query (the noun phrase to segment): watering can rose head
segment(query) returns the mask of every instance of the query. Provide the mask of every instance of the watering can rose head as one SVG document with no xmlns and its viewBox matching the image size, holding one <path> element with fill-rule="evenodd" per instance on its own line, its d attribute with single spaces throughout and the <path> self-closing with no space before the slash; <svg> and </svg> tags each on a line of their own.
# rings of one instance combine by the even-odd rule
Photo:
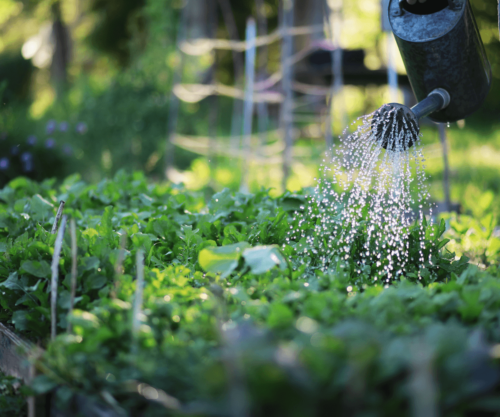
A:
<svg viewBox="0 0 500 417">
<path fill-rule="evenodd" d="M 377 143 L 385 149 L 396 152 L 405 151 L 415 144 L 418 138 L 419 130 L 419 120 L 436 112 L 445 109 L 450 103 L 451 98 L 448 92 L 442 88 L 438 88 L 431 92 L 426 98 L 410 109 L 409 107 L 398 103 L 392 103 L 386 104 L 373 113 L 371 124 L 371 128 L 374 139 Z"/>
<path fill-rule="evenodd" d="M 371 121 L 371 127 L 373 138 L 377 144 L 387 150 L 395 152 L 405 151 L 414 145 L 418 138 L 419 130 L 418 121 L 411 109 L 404 105 L 396 103 L 390 103 L 383 106 L 373 113 Z"/>
</svg>

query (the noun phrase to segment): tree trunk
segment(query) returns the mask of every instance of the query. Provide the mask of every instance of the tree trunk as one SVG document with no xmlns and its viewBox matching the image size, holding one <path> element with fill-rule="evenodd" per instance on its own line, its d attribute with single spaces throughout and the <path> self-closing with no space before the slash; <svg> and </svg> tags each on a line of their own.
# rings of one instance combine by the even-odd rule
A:
<svg viewBox="0 0 500 417">
<path fill-rule="evenodd" d="M 56 1 L 52 6 L 53 21 L 52 30 L 52 35 L 55 46 L 51 66 L 51 77 L 58 97 L 60 97 L 65 91 L 67 84 L 67 69 L 70 61 L 71 51 L 71 40 L 69 32 L 61 17 L 60 2 Z"/>
</svg>

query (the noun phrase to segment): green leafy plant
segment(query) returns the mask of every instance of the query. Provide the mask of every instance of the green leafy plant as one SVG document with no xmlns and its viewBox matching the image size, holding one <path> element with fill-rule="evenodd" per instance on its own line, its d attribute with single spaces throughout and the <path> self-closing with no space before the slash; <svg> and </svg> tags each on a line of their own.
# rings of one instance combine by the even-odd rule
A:
<svg viewBox="0 0 500 417">
<path fill-rule="evenodd" d="M 28 390 L 22 384 L 22 383 L 19 379 L 5 375 L 0 372 L 0 412 L 2 415 L 19 417 L 27 416 L 26 397 Z"/>
<path fill-rule="evenodd" d="M 35 183 L 20 177 L 0 191 L 0 319 L 47 349 L 36 364 L 41 374 L 31 386 L 38 394 L 52 391 L 62 407 L 71 408 L 71 395 L 79 392 L 128 415 L 156 416 L 189 414 L 223 416 L 234 412 L 231 397 L 237 389 L 246 399 L 241 405 L 249 415 L 330 415 L 333 409 L 340 415 L 404 415 L 410 413 L 412 402 L 423 400 L 413 388 L 422 368 L 436 393 L 433 406 L 450 416 L 483 411 L 500 398 L 497 319 L 500 302 L 499 270 L 492 266 L 486 272 L 447 251 L 446 223 L 415 225 L 411 231 L 409 245 L 411 255 L 404 274 L 390 285 L 375 280 L 376 268 L 360 271 L 356 263 L 362 243 L 352 249 L 350 262 L 335 261 L 325 269 L 311 244 L 308 257 L 297 257 L 296 243 L 288 238 L 289 228 L 300 228 L 306 234 L 314 231 L 314 222 L 296 217 L 307 200 L 307 191 L 271 198 L 267 189 L 254 194 L 231 193 L 227 190 L 214 194 L 206 205 L 202 194 L 189 192 L 179 186 L 148 183 L 142 174 L 120 174 L 91 186 L 73 175 L 56 188 L 54 182 Z M 48 343 L 50 317 L 50 277 L 55 235 L 50 234 L 59 200 L 66 200 L 65 213 L 77 221 L 77 273 L 75 307 L 70 313 L 71 267 L 71 242 L 68 233 L 64 238 L 59 266 L 60 283 L 57 305 L 57 339 Z M 145 253 L 143 300 L 139 316 L 133 317 L 137 285 L 136 252 Z M 138 331 L 133 330 L 132 321 L 139 320 Z M 423 248 L 418 235 L 424 229 Z M 490 375 L 486 382 L 476 375 Z"/>
</svg>

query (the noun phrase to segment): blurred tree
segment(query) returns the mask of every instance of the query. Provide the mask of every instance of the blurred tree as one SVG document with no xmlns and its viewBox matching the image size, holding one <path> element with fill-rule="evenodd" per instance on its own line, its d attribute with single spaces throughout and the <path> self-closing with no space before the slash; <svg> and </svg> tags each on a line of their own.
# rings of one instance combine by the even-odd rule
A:
<svg viewBox="0 0 500 417">
<path fill-rule="evenodd" d="M 131 33 L 129 25 L 132 18 L 145 6 L 145 0 L 91 0 L 91 10 L 97 13 L 100 18 L 90 37 L 91 44 L 97 49 L 115 58 L 122 66 L 126 66 L 129 62 L 130 58 L 130 49 Z M 140 29 L 145 30 L 144 26 Z"/>
<path fill-rule="evenodd" d="M 69 32 L 62 18 L 61 13 L 60 1 L 55 1 L 52 5 L 53 24 L 52 27 L 52 35 L 54 47 L 51 65 L 51 76 L 58 96 L 61 97 L 65 90 L 67 83 L 67 69 L 69 64 L 71 52 L 71 40 Z"/>
<path fill-rule="evenodd" d="M 491 64 L 493 77 L 492 87 L 485 104 L 478 113 L 479 118 L 493 118 L 497 120 L 500 109 L 500 47 L 498 25 L 498 6 L 494 1 L 488 0 L 471 0 L 473 11 L 477 21 L 481 37 L 485 46 L 488 58 Z"/>
<path fill-rule="evenodd" d="M 10 50 L 0 54 L 0 81 L 5 87 L 2 99 L 3 100 L 2 104 L 10 103 L 16 101 L 27 102 L 31 97 L 30 90 L 32 77 L 34 68 L 30 61 L 23 58 L 19 50 Z"/>
</svg>

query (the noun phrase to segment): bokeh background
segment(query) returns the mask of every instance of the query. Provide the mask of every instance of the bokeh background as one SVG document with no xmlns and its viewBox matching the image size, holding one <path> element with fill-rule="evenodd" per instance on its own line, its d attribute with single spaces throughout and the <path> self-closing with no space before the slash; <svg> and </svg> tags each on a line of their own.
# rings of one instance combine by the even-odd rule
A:
<svg viewBox="0 0 500 417">
<path fill-rule="evenodd" d="M 254 190 L 264 186 L 276 194 L 313 185 L 325 151 L 350 122 L 389 101 L 415 103 L 402 63 L 391 34 L 383 31 L 381 0 L 45 0 L 0 0 L 0 186 L 21 174 L 38 180 L 77 173 L 91 182 L 110 176 L 120 169 L 145 171 L 152 179 L 186 183 L 187 188 L 217 191 L 223 188 Z M 466 120 L 444 128 L 448 151 L 451 201 L 479 216 L 499 204 L 500 170 L 500 51 L 496 1 L 470 0 L 493 71 L 493 86 L 481 110 Z M 433 200 L 439 202 L 445 198 L 443 149 L 437 125 L 425 121 L 422 129 Z M 245 54 L 245 39 L 252 24 L 249 17 L 255 20 L 258 39 L 254 69 L 254 100 L 245 120 L 245 89 L 249 84 L 249 53 Z M 284 103 L 289 103 L 289 120 L 283 117 Z M 397 84 L 387 85 L 391 73 Z"/>
</svg>

